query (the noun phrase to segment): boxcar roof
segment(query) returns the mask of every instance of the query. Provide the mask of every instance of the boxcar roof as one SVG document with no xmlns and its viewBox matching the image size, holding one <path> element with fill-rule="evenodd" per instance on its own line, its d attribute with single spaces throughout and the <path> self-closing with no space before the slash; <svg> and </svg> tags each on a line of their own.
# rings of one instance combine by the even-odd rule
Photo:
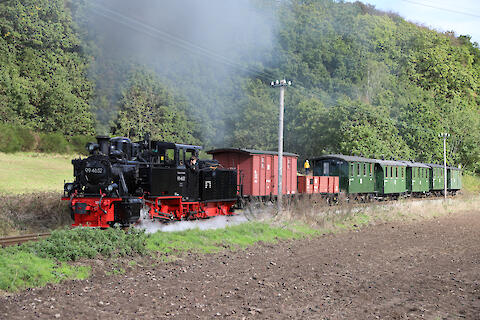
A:
<svg viewBox="0 0 480 320">
<path fill-rule="evenodd" d="M 207 151 L 208 154 L 223 153 L 243 153 L 251 155 L 254 154 L 263 154 L 274 155 L 278 155 L 278 152 L 274 151 L 255 150 L 253 149 L 232 148 L 231 148 L 218 148 L 220 149 L 215 149 Z M 298 154 L 283 152 L 284 157 L 285 156 L 296 157 L 300 156 Z"/>
<path fill-rule="evenodd" d="M 401 161 L 404 163 L 408 166 L 411 167 L 415 167 L 430 168 L 429 166 L 423 163 L 408 161 Z"/>
</svg>

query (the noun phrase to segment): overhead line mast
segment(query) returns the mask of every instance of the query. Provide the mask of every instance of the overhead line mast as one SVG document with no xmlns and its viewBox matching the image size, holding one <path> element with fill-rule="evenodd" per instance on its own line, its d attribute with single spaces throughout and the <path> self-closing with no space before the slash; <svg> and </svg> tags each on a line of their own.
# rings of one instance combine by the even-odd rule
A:
<svg viewBox="0 0 480 320">
<path fill-rule="evenodd" d="M 278 189 L 278 194 L 277 198 L 278 210 L 279 214 L 282 210 L 282 198 L 283 190 L 282 185 L 283 163 L 283 125 L 284 119 L 283 121 L 284 115 L 284 97 L 285 87 L 291 85 L 291 81 L 286 81 L 285 79 L 281 80 L 271 81 L 271 87 L 280 87 L 279 110 L 279 119 L 278 142 Z"/>
</svg>

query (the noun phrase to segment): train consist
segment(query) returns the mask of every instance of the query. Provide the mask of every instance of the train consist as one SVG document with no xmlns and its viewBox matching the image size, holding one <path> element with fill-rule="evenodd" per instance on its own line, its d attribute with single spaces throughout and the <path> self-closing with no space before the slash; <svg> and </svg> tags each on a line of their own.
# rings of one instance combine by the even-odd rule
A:
<svg viewBox="0 0 480 320">
<path fill-rule="evenodd" d="M 96 143 L 86 144 L 90 155 L 86 158 L 72 160 L 74 171 L 74 181 L 64 185 L 64 200 L 69 202 L 74 226 L 85 226 L 107 228 L 115 225 L 128 226 L 140 220 L 141 209 L 147 209 L 149 218 L 165 222 L 177 220 L 198 219 L 221 215 L 232 215 L 235 209 L 253 198 L 274 199 L 278 193 L 277 178 L 278 153 L 274 152 L 248 149 L 223 148 L 209 151 L 214 160 L 197 160 L 201 147 L 150 140 L 148 136 L 142 141 L 135 142 L 123 137 L 112 138 L 99 136 Z M 437 194 L 444 188 L 443 166 L 403 161 L 390 161 L 340 155 L 329 155 L 311 159 L 313 175 L 301 175 L 296 172 L 298 155 L 284 152 L 283 173 L 283 194 L 292 197 L 315 194 L 328 199 L 335 199 L 340 196 L 359 199 L 379 199 L 403 196 Z M 448 167 L 447 185 L 449 192 L 454 193 L 461 189 L 461 172 L 458 168 Z"/>
</svg>

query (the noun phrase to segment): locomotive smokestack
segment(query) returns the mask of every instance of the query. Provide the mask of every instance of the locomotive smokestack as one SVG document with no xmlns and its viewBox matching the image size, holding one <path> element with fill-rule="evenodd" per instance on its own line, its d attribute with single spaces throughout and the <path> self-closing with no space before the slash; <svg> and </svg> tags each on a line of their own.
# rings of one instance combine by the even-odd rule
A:
<svg viewBox="0 0 480 320">
<path fill-rule="evenodd" d="M 96 138 L 99 146 L 100 152 L 106 155 L 110 154 L 109 153 L 109 145 L 110 137 L 106 136 L 97 136 Z"/>
</svg>

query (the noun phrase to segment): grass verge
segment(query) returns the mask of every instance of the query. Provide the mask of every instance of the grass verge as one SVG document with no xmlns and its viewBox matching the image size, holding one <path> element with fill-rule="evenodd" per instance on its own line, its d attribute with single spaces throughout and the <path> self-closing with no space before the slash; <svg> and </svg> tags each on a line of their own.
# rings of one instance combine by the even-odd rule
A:
<svg viewBox="0 0 480 320">
<path fill-rule="evenodd" d="M 89 266 L 74 266 L 67 263 L 82 258 L 94 258 L 98 256 L 111 257 L 125 256 L 146 253 L 146 236 L 143 232 L 135 230 L 127 232 L 117 229 L 102 230 L 87 228 L 76 228 L 78 229 L 54 231 L 49 238 L 36 242 L 26 243 L 19 246 L 8 247 L 0 250 L 0 290 L 13 292 L 30 287 L 42 286 L 48 283 L 55 283 L 67 279 L 83 279 L 89 276 L 90 270 Z"/>
<path fill-rule="evenodd" d="M 462 178 L 463 186 L 465 191 L 473 193 L 480 193 L 480 177 L 478 176 L 471 175 L 465 174 Z"/>
<path fill-rule="evenodd" d="M 364 204 L 358 203 L 343 203 L 336 206 L 330 206 L 320 199 L 318 201 L 306 199 L 291 204 L 282 214 L 274 215 L 273 221 L 296 223 L 303 223 L 323 233 L 328 233 L 354 229 L 366 225 L 394 221 L 409 221 L 426 220 L 450 214 L 456 213 L 477 211 L 480 206 L 480 199 L 477 194 L 470 193 L 465 195 L 447 199 L 446 201 L 441 198 L 413 199 L 406 199 L 390 202 L 377 202 Z"/>
<path fill-rule="evenodd" d="M 18 291 L 30 287 L 41 287 L 48 283 L 57 283 L 63 280 L 72 279 L 84 279 L 88 277 L 91 269 L 87 266 L 72 266 L 66 263 L 58 263 L 52 259 L 39 257 L 33 253 L 19 250 L 0 250 L 0 290 L 12 292 Z"/>
<path fill-rule="evenodd" d="M 316 235 L 319 231 L 309 227 L 299 224 L 294 224 L 272 225 L 266 222 L 253 221 L 242 224 L 213 230 L 203 230 L 195 229 L 178 232 L 158 232 L 151 235 L 147 238 L 147 249 L 154 253 L 167 254 L 180 254 L 187 251 L 206 253 L 218 252 L 227 248 L 232 250 L 244 248 L 259 242 L 272 243 L 276 242 L 281 239 L 296 239 Z"/>
</svg>

